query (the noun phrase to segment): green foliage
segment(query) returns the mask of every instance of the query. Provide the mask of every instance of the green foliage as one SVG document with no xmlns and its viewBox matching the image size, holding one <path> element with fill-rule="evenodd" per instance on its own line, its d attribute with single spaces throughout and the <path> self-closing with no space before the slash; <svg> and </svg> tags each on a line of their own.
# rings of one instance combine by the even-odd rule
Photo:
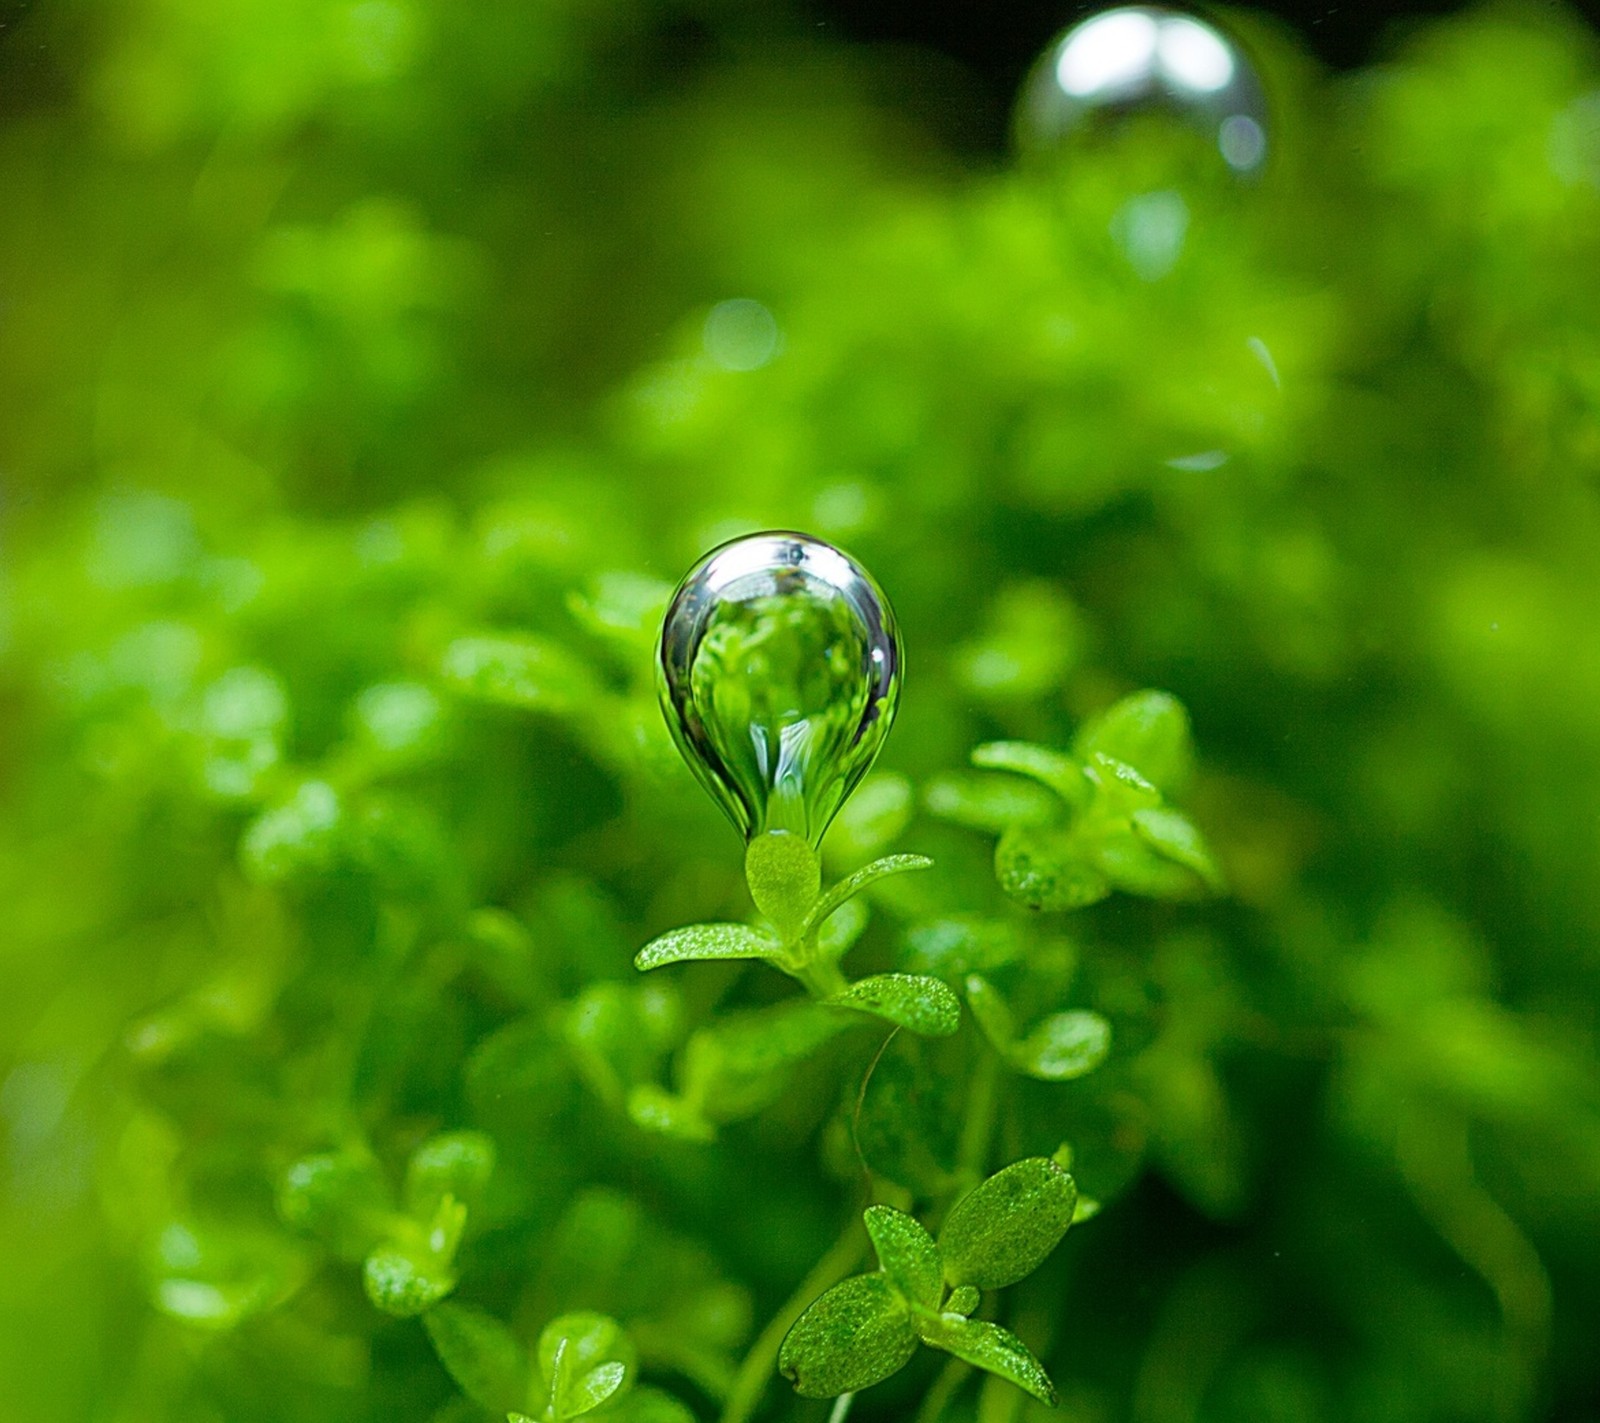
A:
<svg viewBox="0 0 1600 1423">
<path fill-rule="evenodd" d="M 1600 564 L 1600 56 L 1591 30 L 1558 8 L 1509 4 L 1404 28 L 1371 72 L 1332 76 L 1247 14 L 1233 17 L 1270 94 L 1269 162 L 1241 185 L 1164 113 L 1133 113 L 1032 170 L 948 142 L 960 77 L 766 4 L 65 0 L 0 14 L 0 1311 L 6 1417 L 421 1423 L 581 1417 L 617 1423 L 805 1423 L 841 1388 L 855 1423 L 1040 1420 L 1053 1389 L 1072 1418 L 1525 1423 L 1592 1412 L 1600 1289 L 1600 886 L 1593 871 L 1600 770 L 1594 571 Z M 851 550 L 889 593 L 908 642 L 902 713 L 878 763 L 812 849 L 809 822 L 738 851 L 662 724 L 655 646 L 673 584 L 714 543 L 759 528 L 805 529 Z M 800 698 L 854 705 L 838 666 L 780 665 L 781 598 L 722 650 L 732 733 Z"/>
<path fill-rule="evenodd" d="M 936 1241 L 914 1217 L 884 1204 L 868 1207 L 863 1217 L 881 1268 L 876 1274 L 853 1276 L 831 1287 L 805 1309 L 783 1340 L 777 1362 L 802 1397 L 827 1397 L 856 1391 L 889 1378 L 910 1362 L 919 1340 L 1012 1383 L 1052 1407 L 1057 1393 L 1043 1368 L 1017 1336 L 995 1323 L 967 1318 L 978 1303 L 977 1289 L 1010 1286 L 1033 1272 L 1060 1241 L 1072 1221 L 1077 1191 L 1070 1175 L 1054 1161 L 1037 1158 L 1013 1163 L 956 1201 Z"/>
</svg>

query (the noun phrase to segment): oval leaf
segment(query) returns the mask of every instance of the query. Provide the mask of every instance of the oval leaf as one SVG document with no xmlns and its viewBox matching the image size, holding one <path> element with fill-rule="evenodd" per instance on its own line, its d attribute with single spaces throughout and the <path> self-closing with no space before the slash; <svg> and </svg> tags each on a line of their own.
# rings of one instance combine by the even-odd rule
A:
<svg viewBox="0 0 1600 1423">
<path fill-rule="evenodd" d="M 830 1289 L 809 1306 L 785 1337 L 779 1353 L 779 1369 L 802 1397 L 825 1398 L 865 1388 L 894 1374 L 909 1361 L 919 1342 L 906 1304 L 884 1274 L 853 1276 Z"/>
<path fill-rule="evenodd" d="M 1040 1157 L 1016 1162 L 987 1179 L 956 1203 L 947 1217 L 938 1240 L 946 1280 L 953 1286 L 970 1284 L 986 1290 L 1006 1286 L 1029 1275 L 1055 1247 L 1072 1223 L 1077 1193 L 1073 1178 L 1052 1160 Z"/>
<path fill-rule="evenodd" d="M 504 1412 L 525 1399 L 527 1388 L 527 1361 L 521 1345 L 501 1321 L 479 1310 L 447 1302 L 427 1310 L 422 1321 L 442 1364 L 467 1396 L 493 1412 Z"/>
<path fill-rule="evenodd" d="M 637 953 L 634 962 L 637 969 L 647 971 L 670 963 L 701 960 L 776 959 L 782 955 L 781 946 L 767 936 L 745 925 L 732 923 L 707 923 L 689 926 L 671 931 L 653 940 Z"/>
<path fill-rule="evenodd" d="M 1061 911 L 1085 907 L 1105 898 L 1112 892 L 1109 879 L 1083 853 L 1073 832 L 1061 829 L 1014 826 L 1002 836 L 996 847 L 995 869 L 1004 893 L 1031 909 Z"/>
<path fill-rule="evenodd" d="M 924 1036 L 948 1036 L 958 1031 L 960 1018 L 959 999 L 942 980 L 922 975 L 888 973 L 865 978 L 825 1000 L 829 1005 L 872 1014 Z"/>
<path fill-rule="evenodd" d="M 864 1220 L 883 1272 L 911 1304 L 937 1309 L 943 1294 L 942 1272 L 938 1249 L 932 1237 L 922 1225 L 910 1215 L 886 1205 L 873 1205 L 864 1211 Z"/>
<path fill-rule="evenodd" d="M 1181 787 L 1191 768 L 1193 755 L 1189 718 L 1183 705 L 1169 693 L 1148 689 L 1126 696 L 1083 726 L 1073 748 L 1086 761 L 1098 752 L 1134 767 L 1147 780 L 1166 793 Z"/>
<path fill-rule="evenodd" d="M 984 1321 L 967 1319 L 953 1313 L 946 1313 L 927 1322 L 924 1332 L 926 1342 L 990 1373 L 1010 1381 L 1050 1408 L 1057 1403 L 1056 1390 L 1043 1367 L 1016 1335 L 1000 1326 Z"/>
<path fill-rule="evenodd" d="M 929 857 L 916 854 L 898 854 L 880 858 L 855 871 L 830 889 L 814 906 L 804 922 L 803 931 L 808 933 L 827 918 L 843 904 L 875 881 L 891 875 L 930 868 L 934 863 Z"/>
<path fill-rule="evenodd" d="M 1213 890 L 1220 892 L 1223 887 L 1222 875 L 1200 830 L 1182 813 L 1165 807 L 1136 811 L 1131 818 L 1134 829 L 1144 841 L 1162 856 L 1193 871 Z"/>
<path fill-rule="evenodd" d="M 1068 806 L 1079 807 L 1088 800 L 1091 789 L 1078 760 L 1054 749 L 1025 742 L 996 742 L 978 746 L 971 754 L 972 765 L 983 769 L 1004 771 L 1030 779 L 1056 793 Z"/>
<path fill-rule="evenodd" d="M 1100 1014 L 1085 1010 L 1072 1010 L 1053 1015 L 1043 1020 L 1020 1042 L 1015 1044 L 1008 1056 L 1013 1066 L 1026 1075 L 1045 1081 L 1068 1081 L 1091 1072 L 1104 1061 L 1110 1050 L 1111 1026 Z"/>
</svg>

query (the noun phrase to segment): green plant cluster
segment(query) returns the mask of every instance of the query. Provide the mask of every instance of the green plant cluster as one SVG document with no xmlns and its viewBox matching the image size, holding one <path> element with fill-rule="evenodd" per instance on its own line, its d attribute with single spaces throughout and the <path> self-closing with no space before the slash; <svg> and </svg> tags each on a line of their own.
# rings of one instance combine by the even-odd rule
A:
<svg viewBox="0 0 1600 1423">
<path fill-rule="evenodd" d="M 851 48 L 785 1 L 62 0 L 0 17 L 0 1416 L 50 1423 L 842 1420 L 1121 1423 L 1503 1423 L 1593 1416 L 1600 1271 L 1600 56 L 1592 33 L 1551 5 L 1498 6 L 1398 33 L 1384 63 L 1333 77 L 1259 20 L 1230 15 L 1272 93 L 1269 163 L 1245 183 L 1158 114 L 1026 168 L 965 152 L 944 116 L 983 98 L 931 60 Z M 821 845 L 762 835 L 746 854 L 678 756 L 657 707 L 654 649 L 675 580 L 721 538 L 794 527 L 848 547 L 894 601 L 908 653 L 897 729 Z"/>
</svg>

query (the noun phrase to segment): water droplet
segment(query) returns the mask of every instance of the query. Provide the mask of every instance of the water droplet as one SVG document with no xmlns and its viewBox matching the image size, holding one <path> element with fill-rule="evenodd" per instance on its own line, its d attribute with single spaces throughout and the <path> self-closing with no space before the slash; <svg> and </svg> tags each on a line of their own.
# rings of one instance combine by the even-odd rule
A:
<svg viewBox="0 0 1600 1423">
<path fill-rule="evenodd" d="M 827 543 L 798 533 L 766 532 L 735 540 L 708 553 L 684 578 L 666 614 L 658 658 L 663 712 L 679 749 L 702 784 L 747 839 L 775 829 L 802 835 L 813 847 L 879 752 L 893 719 L 901 686 L 902 650 L 892 611 L 880 588 L 857 562 Z"/>
<path fill-rule="evenodd" d="M 1066 30 L 1047 50 L 1023 86 L 1015 123 L 1020 148 L 1031 154 L 1054 154 L 1085 131 L 1147 111 L 1164 109 L 1178 115 L 1213 141 L 1226 165 L 1240 174 L 1254 173 L 1263 163 L 1267 149 L 1266 106 L 1261 82 L 1238 44 L 1210 23 L 1175 10 L 1151 6 L 1126 6 L 1103 11 Z"/>
</svg>

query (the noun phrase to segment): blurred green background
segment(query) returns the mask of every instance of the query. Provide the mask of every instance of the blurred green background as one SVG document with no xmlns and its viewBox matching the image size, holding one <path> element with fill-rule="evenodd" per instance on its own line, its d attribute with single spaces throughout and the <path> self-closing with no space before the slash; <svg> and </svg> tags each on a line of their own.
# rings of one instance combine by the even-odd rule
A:
<svg viewBox="0 0 1600 1423">
<path fill-rule="evenodd" d="M 1176 119 L 1087 137 L 1033 170 L 969 141 L 973 84 L 951 60 L 851 43 L 779 0 L 56 0 L 0 13 L 0 1417 L 38 1422 L 474 1418 L 417 1324 L 373 1309 L 350 1250 L 301 1230 L 285 1173 L 315 1153 L 345 1152 L 391 1183 L 434 1132 L 484 1131 L 500 1159 L 461 1255 L 460 1295 L 531 1331 L 560 1309 L 593 1304 L 631 1324 L 652 1374 L 707 1419 L 746 1340 L 802 1277 L 852 1209 L 837 1079 L 819 1079 L 708 1148 L 648 1137 L 614 1109 L 619 1060 L 582 1035 L 570 1006 L 637 1014 L 631 953 L 673 923 L 746 913 L 737 842 L 676 760 L 656 710 L 649 650 L 669 587 L 712 542 L 755 527 L 800 527 L 850 548 L 889 590 L 909 648 L 906 693 L 872 806 L 940 866 L 880 913 L 863 953 L 902 963 L 934 922 L 972 914 L 1073 945 L 1076 996 L 1114 1021 L 1113 1061 L 1071 1096 L 1081 1173 L 1107 1208 L 1072 1234 L 1023 1306 L 1074 1421 L 1600 1419 L 1600 60 L 1593 31 L 1553 4 L 1495 7 L 1404 29 L 1366 69 L 1326 73 L 1286 27 L 1228 11 L 1271 95 L 1270 163 L 1254 183 L 1197 158 Z M 1136 686 L 1165 687 L 1191 709 L 1200 757 L 1191 803 L 1222 859 L 1231 894 L 1206 905 L 1106 904 L 1028 924 L 995 888 L 988 839 L 939 820 L 937 791 L 986 738 L 1067 744 L 1081 720 Z M 860 1398 L 857 1417 L 911 1417 L 925 1374 Z M 836 870 L 872 851 L 865 812 L 835 833 Z M 1055 1123 L 1044 1096 L 1018 1099 L 1018 1144 Z M 666 1037 L 633 1044 L 627 1071 L 658 1076 Z M 766 1416 L 822 1419 L 779 1388 Z"/>
</svg>

